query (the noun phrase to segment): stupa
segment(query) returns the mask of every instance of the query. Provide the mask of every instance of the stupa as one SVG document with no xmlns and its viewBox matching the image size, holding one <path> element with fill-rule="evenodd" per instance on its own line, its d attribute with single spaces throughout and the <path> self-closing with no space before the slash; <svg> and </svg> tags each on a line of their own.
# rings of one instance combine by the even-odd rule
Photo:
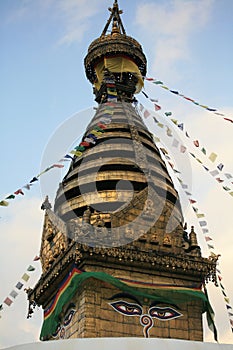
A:
<svg viewBox="0 0 233 350">
<path fill-rule="evenodd" d="M 193 226 L 188 231 L 185 226 L 179 197 L 159 150 L 154 143 L 153 136 L 144 124 L 137 106 L 136 94 L 142 89 L 147 67 L 147 61 L 141 46 L 135 39 L 127 35 L 121 20 L 121 11 L 116 0 L 110 10 L 110 16 L 101 35 L 90 44 L 84 62 L 87 79 L 91 82 L 98 107 L 94 116 L 87 127 L 81 143 L 73 150 L 73 158 L 70 168 L 59 186 L 53 209 L 47 197 L 42 206 L 45 214 L 40 256 L 42 267 L 42 274 L 37 284 L 28 292 L 30 317 L 35 306 L 42 306 L 44 313 L 44 321 L 41 332 L 41 340 L 79 338 L 128 337 L 141 337 L 172 338 L 199 341 L 203 340 L 202 314 L 206 312 L 209 323 L 213 326 L 212 311 L 205 290 L 205 284 L 209 281 L 216 282 L 216 258 L 203 258 Z"/>
</svg>

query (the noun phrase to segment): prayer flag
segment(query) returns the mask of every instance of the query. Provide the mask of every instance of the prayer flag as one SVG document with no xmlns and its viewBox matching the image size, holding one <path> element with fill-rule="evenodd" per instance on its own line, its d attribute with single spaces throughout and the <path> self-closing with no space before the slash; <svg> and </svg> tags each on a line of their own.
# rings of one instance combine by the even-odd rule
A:
<svg viewBox="0 0 233 350">
<path fill-rule="evenodd" d="M 148 81 L 153 81 L 154 79 L 155 78 L 150 78 L 146 77 L 145 79 Z"/>
<path fill-rule="evenodd" d="M 179 141 L 178 140 L 174 138 L 172 144 L 173 147 L 177 147 L 179 145 Z"/>
<path fill-rule="evenodd" d="M 224 118 L 224 120 L 229 121 L 232 123 L 233 123 L 233 120 L 228 118 Z M 223 115 L 222 113 L 221 115 Z"/>
<path fill-rule="evenodd" d="M 80 144 L 80 146 L 89 147 L 90 145 L 90 143 L 85 141 L 82 141 Z"/>
<path fill-rule="evenodd" d="M 155 111 L 157 111 L 161 109 L 162 108 L 158 105 L 154 103 Z"/>
<path fill-rule="evenodd" d="M 9 306 L 11 305 L 13 301 L 8 297 L 4 300 L 4 303 Z"/>
<path fill-rule="evenodd" d="M 26 273 L 24 273 L 22 277 L 20 278 L 26 282 L 29 280 L 30 276 Z"/>
<path fill-rule="evenodd" d="M 232 307 L 230 305 L 226 304 L 226 308 L 228 309 L 232 309 Z"/>
<path fill-rule="evenodd" d="M 181 186 L 183 189 L 187 189 L 188 188 L 187 184 L 181 184 Z"/>
<path fill-rule="evenodd" d="M 215 112 L 217 110 L 212 108 L 207 107 L 206 109 L 210 111 Z"/>
<path fill-rule="evenodd" d="M 24 186 L 22 187 L 25 188 L 28 190 L 30 190 L 30 187 L 33 185 L 29 184 L 27 184 Z"/>
<path fill-rule="evenodd" d="M 199 221 L 199 225 L 202 227 L 207 225 L 207 222 L 205 221 Z"/>
<path fill-rule="evenodd" d="M 63 157 L 65 158 L 73 160 L 73 157 L 68 154 L 67 154 Z"/>
<path fill-rule="evenodd" d="M 150 112 L 147 110 L 145 110 L 144 113 L 144 118 L 148 118 L 150 116 Z"/>
<path fill-rule="evenodd" d="M 172 130 L 167 126 L 166 125 L 167 129 L 167 133 L 166 131 L 167 135 L 167 136 L 171 137 L 172 135 Z"/>
<path fill-rule="evenodd" d="M 8 199 L 14 199 L 16 197 L 13 195 L 14 194 L 10 195 L 7 197 L 5 198 Z"/>
<path fill-rule="evenodd" d="M 0 201 L 0 206 L 8 206 L 9 204 L 7 201 L 3 200 Z"/>
<path fill-rule="evenodd" d="M 225 165 L 221 163 L 216 167 L 221 171 L 222 171 L 222 170 L 224 166 Z"/>
<path fill-rule="evenodd" d="M 143 90 L 142 92 L 147 99 L 148 97 L 148 96 Z"/>
<path fill-rule="evenodd" d="M 144 108 L 144 107 L 140 102 L 139 106 L 139 110 L 142 112 Z"/>
<path fill-rule="evenodd" d="M 185 153 L 185 152 L 187 149 L 185 146 L 181 145 L 180 147 L 180 151 L 181 153 Z"/>
<path fill-rule="evenodd" d="M 176 126 L 178 122 L 176 119 L 171 119 L 172 123 L 173 122 Z"/>
<path fill-rule="evenodd" d="M 203 233 L 208 233 L 210 231 L 208 229 L 204 228 L 202 230 Z"/>
<path fill-rule="evenodd" d="M 223 174 L 229 179 L 233 178 L 232 177 L 232 175 L 228 173 Z"/>
<path fill-rule="evenodd" d="M 165 112 L 164 114 L 167 116 L 171 116 L 172 114 L 172 112 Z"/>
<path fill-rule="evenodd" d="M 197 218 L 201 218 L 205 217 L 205 215 L 200 213 L 201 214 L 196 214 Z"/>
<path fill-rule="evenodd" d="M 36 255 L 33 260 L 33 261 L 37 261 L 40 260 L 40 257 Z"/>
<path fill-rule="evenodd" d="M 187 191 L 185 191 L 186 195 L 189 196 L 191 195 L 191 193 Z"/>
<path fill-rule="evenodd" d="M 214 246 L 209 244 L 207 244 L 208 248 L 210 249 L 214 249 Z"/>
<path fill-rule="evenodd" d="M 211 240 L 213 239 L 211 237 L 205 236 L 206 243 L 207 242 Z"/>
<path fill-rule="evenodd" d="M 209 169 L 205 166 L 203 164 L 203 168 L 207 171 L 209 171 Z"/>
<path fill-rule="evenodd" d="M 196 102 L 194 100 L 188 97 L 184 96 L 182 97 L 189 101 L 194 102 Z"/>
<path fill-rule="evenodd" d="M 59 168 L 63 168 L 65 166 L 61 164 L 53 164 L 53 167 Z"/>
<path fill-rule="evenodd" d="M 209 157 L 209 159 L 213 162 L 216 160 L 217 156 L 217 154 L 213 152 L 212 152 Z"/>
<path fill-rule="evenodd" d="M 161 88 L 163 88 L 167 90 L 169 90 L 169 88 L 167 86 L 161 85 Z"/>
<path fill-rule="evenodd" d="M 229 187 L 225 186 L 223 186 L 223 188 L 225 191 L 229 191 L 231 189 Z"/>
<path fill-rule="evenodd" d="M 73 154 L 78 157 L 81 156 L 82 156 L 82 152 L 73 150 L 69 153 Z"/>
<path fill-rule="evenodd" d="M 155 123 L 159 123 L 159 122 L 154 116 L 153 119 Z"/>
<path fill-rule="evenodd" d="M 183 132 L 183 127 L 184 125 L 185 124 L 181 123 L 177 125 L 179 129 L 180 128 Z"/>
<path fill-rule="evenodd" d="M 214 177 L 220 173 L 216 170 L 212 170 L 214 171 L 210 171 L 210 174 Z"/>
<path fill-rule="evenodd" d="M 175 94 L 179 95 L 179 92 L 177 91 L 171 90 L 169 91 Z"/>
<path fill-rule="evenodd" d="M 84 140 L 84 142 L 86 142 L 90 144 L 90 143 L 95 145 L 96 143 L 93 139 L 86 137 Z"/>
<path fill-rule="evenodd" d="M 19 282 L 18 282 L 15 287 L 19 290 L 23 287 L 23 283 Z"/>
<path fill-rule="evenodd" d="M 156 102 L 154 103 L 158 102 L 158 99 L 152 99 L 150 98 L 151 103 L 152 102 Z"/>
<path fill-rule="evenodd" d="M 220 183 L 224 182 L 225 181 L 219 178 L 216 178 L 216 180 Z"/>
<path fill-rule="evenodd" d="M 21 190 L 23 189 L 18 189 L 18 190 L 14 192 L 14 194 L 19 195 L 19 194 L 24 195 L 23 191 Z"/>
<path fill-rule="evenodd" d="M 163 126 L 165 125 L 159 122 L 156 124 L 161 128 L 165 127 Z"/>
<path fill-rule="evenodd" d="M 224 300 L 228 303 L 230 303 L 230 299 L 228 297 L 224 297 Z"/>
<path fill-rule="evenodd" d="M 206 155 L 206 151 L 204 147 L 201 149 L 202 153 Z"/>
<path fill-rule="evenodd" d="M 32 265 L 28 265 L 30 266 L 27 268 L 27 271 L 31 272 L 35 270 L 35 269 Z"/>
<path fill-rule="evenodd" d="M 190 137 L 187 132 L 185 133 L 186 137 L 190 138 Z"/>
<path fill-rule="evenodd" d="M 199 147 L 199 142 L 200 141 L 196 140 L 194 141 L 193 142 L 196 147 Z"/>
<path fill-rule="evenodd" d="M 33 177 L 33 179 L 29 182 L 32 183 L 36 181 L 38 181 L 38 178 L 37 177 Z"/>
<path fill-rule="evenodd" d="M 10 294 L 11 297 L 15 299 L 18 295 L 18 293 L 16 291 L 12 290 Z"/>
<path fill-rule="evenodd" d="M 161 81 L 157 80 L 152 83 L 159 85 L 162 85 L 164 83 Z M 165 86 L 164 88 L 166 88 Z M 167 89 L 168 89 L 168 88 L 167 87 Z"/>
<path fill-rule="evenodd" d="M 198 211 L 198 208 L 197 208 L 193 206 L 192 207 L 195 213 L 199 212 Z"/>
<path fill-rule="evenodd" d="M 196 202 L 196 200 L 190 199 L 189 200 L 191 204 L 197 203 Z"/>
</svg>

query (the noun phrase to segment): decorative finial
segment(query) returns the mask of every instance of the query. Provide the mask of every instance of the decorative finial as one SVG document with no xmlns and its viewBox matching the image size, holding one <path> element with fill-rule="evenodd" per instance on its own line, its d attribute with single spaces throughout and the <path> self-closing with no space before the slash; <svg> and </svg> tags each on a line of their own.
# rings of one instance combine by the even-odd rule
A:
<svg viewBox="0 0 233 350">
<path fill-rule="evenodd" d="M 49 201 L 48 195 L 46 195 L 45 199 L 41 206 L 41 210 L 51 209 L 52 207 Z"/>
</svg>

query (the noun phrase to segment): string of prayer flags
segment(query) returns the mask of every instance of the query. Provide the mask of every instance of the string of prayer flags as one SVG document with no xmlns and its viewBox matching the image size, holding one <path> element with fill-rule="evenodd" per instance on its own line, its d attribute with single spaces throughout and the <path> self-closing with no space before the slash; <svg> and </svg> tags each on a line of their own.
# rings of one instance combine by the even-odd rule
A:
<svg viewBox="0 0 233 350">
<path fill-rule="evenodd" d="M 167 90 L 173 94 L 177 96 L 181 97 L 186 100 L 210 112 L 211 112 L 216 115 L 219 116 L 223 117 L 223 119 L 229 122 L 233 123 L 233 119 L 228 118 L 224 113 L 222 113 L 218 112 L 216 108 L 213 108 L 206 105 L 201 104 L 192 98 L 186 96 L 180 93 L 177 90 L 171 89 L 165 85 L 164 84 L 163 82 L 157 79 L 149 77 L 145 77 L 145 81 L 146 80 L 154 84 L 159 86 L 164 89 Z"/>
<path fill-rule="evenodd" d="M 189 152 L 189 153 L 198 163 L 202 165 L 202 167 L 214 177 L 219 184 L 223 184 L 222 189 L 227 192 L 233 197 L 233 191 L 232 186 L 233 182 L 230 183 L 232 184 L 224 184 L 224 180 L 218 177 L 216 178 L 217 174 L 218 176 L 220 170 L 221 172 L 224 167 L 224 163 L 220 163 L 217 165 L 217 169 L 212 170 L 210 171 L 208 167 L 203 164 L 203 161 L 196 157 L 195 153 L 191 152 Z M 166 134 L 168 135 L 166 136 L 172 137 L 172 132 L 169 126 L 165 125 L 167 124 L 160 123 L 160 121 L 152 115 L 155 123 L 157 126 L 162 128 L 165 126 L 167 130 Z M 175 118 L 170 118 L 170 119 L 178 128 L 181 132 L 184 131 L 184 123 L 179 123 L 178 120 L 174 119 Z M 211 152 L 208 158 L 213 163 L 215 162 L 217 158 L 217 154 L 215 152 Z M 193 140 L 193 143 L 196 148 L 200 148 L 200 144 L 199 140 L 195 139 L 197 140 Z M 180 153 L 184 153 L 185 152 L 187 148 L 181 144 L 180 149 Z M 178 147 L 178 142 L 174 137 L 172 144 L 173 147 Z M 206 157 L 207 155 L 206 149 L 205 147 L 201 147 L 202 155 L 203 153 Z M 231 174 L 225 173 L 226 178 L 226 182 L 227 181 L 232 178 Z M 147 116 L 147 117 L 152 114 L 146 109 L 145 108 L 144 114 L 146 110 Z M 189 139 L 190 137 L 186 130 L 185 134 Z M 143 111 L 142 105 L 139 110 Z"/>
<path fill-rule="evenodd" d="M 32 265 L 31 264 L 27 267 L 26 272 L 25 271 L 21 277 L 20 281 L 19 281 L 16 283 L 14 288 L 12 288 L 12 289 L 8 296 L 6 297 L 1 305 L 0 310 L 1 312 L 4 309 L 3 304 L 8 305 L 6 306 L 10 307 L 14 301 L 18 296 L 20 291 L 22 291 L 23 286 L 28 282 L 30 278 L 30 274 L 36 270 L 36 268 Z M 41 259 L 37 256 L 37 254 L 33 260 L 34 261 Z M 27 273 L 28 271 L 29 273 L 29 274 Z M 0 317 L 1 319 L 1 314 Z"/>
<path fill-rule="evenodd" d="M 201 228 L 204 235 L 205 240 L 207 244 L 207 248 L 209 249 L 210 253 L 210 257 L 214 257 L 215 258 L 219 256 L 213 251 L 215 250 L 214 241 L 212 237 L 211 237 L 209 233 L 208 224 L 206 220 L 199 220 L 206 216 L 205 215 L 204 213 L 199 213 L 199 208 L 198 210 L 197 203 L 194 207 L 192 204 L 192 208 L 198 220 L 198 222 Z M 223 278 L 219 269 L 216 269 L 217 273 L 218 271 L 217 277 L 219 282 L 217 286 L 221 288 L 221 291 L 224 297 L 224 300 L 228 314 L 229 321 L 232 332 L 233 332 L 233 310 L 230 304 L 230 299 L 227 295 L 225 288 L 223 285 L 222 280 Z M 176 175 L 177 179 L 180 183 L 181 187 L 188 198 L 190 203 L 193 204 L 198 202 L 192 197 L 192 196 L 191 192 L 184 190 L 188 188 L 187 184 L 183 183 L 182 179 Z M 169 154 L 165 147 L 161 144 L 162 147 L 158 147 L 162 153 L 162 154 L 166 155 L 166 160 L 165 160 L 175 173 L 173 164 L 172 159 Z M 159 139 L 156 143 L 161 143 Z M 178 173 L 181 174 L 181 172 Z"/>
<path fill-rule="evenodd" d="M 104 105 L 104 114 L 101 119 L 99 123 L 97 123 L 89 133 L 83 137 L 83 139 L 79 145 L 77 146 L 62 158 L 58 162 L 53 164 L 45 169 L 36 176 L 32 177 L 32 179 L 25 185 L 18 189 L 14 192 L 8 195 L 0 201 L 0 206 L 5 207 L 9 206 L 9 200 L 13 200 L 19 195 L 24 195 L 23 187 L 24 188 L 30 191 L 30 187 L 34 185 L 34 183 L 38 182 L 40 177 L 41 176 L 52 169 L 56 168 L 60 168 L 60 169 L 64 167 L 64 165 L 60 163 L 70 160 L 74 160 L 73 154 L 76 157 L 81 157 L 86 149 L 91 147 L 95 145 L 98 139 L 103 133 L 109 123 L 111 123 L 112 116 L 114 112 L 115 103 L 117 100 L 117 92 L 114 81 L 112 79 L 111 83 L 111 90 L 109 87 L 107 94 L 107 101 Z"/>
</svg>

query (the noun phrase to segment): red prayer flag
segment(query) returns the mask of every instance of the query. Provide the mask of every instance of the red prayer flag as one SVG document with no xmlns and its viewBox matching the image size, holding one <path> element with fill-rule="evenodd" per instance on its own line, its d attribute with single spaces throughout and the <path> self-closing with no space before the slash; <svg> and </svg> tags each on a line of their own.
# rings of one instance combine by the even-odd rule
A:
<svg viewBox="0 0 233 350">
<path fill-rule="evenodd" d="M 144 113 L 144 118 L 146 118 L 150 116 L 150 114 L 148 110 L 145 110 Z"/>
<path fill-rule="evenodd" d="M 63 168 L 65 166 L 61 164 L 53 164 L 53 167 L 59 168 Z"/>
<path fill-rule="evenodd" d="M 189 199 L 190 203 L 192 204 L 196 203 L 196 201 L 192 199 Z"/>
<path fill-rule="evenodd" d="M 14 194 L 19 195 L 19 194 L 24 195 L 23 191 L 21 190 L 23 189 L 18 189 L 18 190 L 14 192 Z"/>
<path fill-rule="evenodd" d="M 199 147 L 199 142 L 200 141 L 196 140 L 194 141 L 193 142 L 196 147 Z"/>
<path fill-rule="evenodd" d="M 157 111 L 161 109 L 161 107 L 159 105 L 155 104 L 154 103 L 155 111 Z"/>
<path fill-rule="evenodd" d="M 33 260 L 33 261 L 37 261 L 40 260 L 40 257 L 36 255 Z"/>
<path fill-rule="evenodd" d="M 9 306 L 11 305 L 13 301 L 8 297 L 4 300 L 4 303 Z"/>
</svg>

